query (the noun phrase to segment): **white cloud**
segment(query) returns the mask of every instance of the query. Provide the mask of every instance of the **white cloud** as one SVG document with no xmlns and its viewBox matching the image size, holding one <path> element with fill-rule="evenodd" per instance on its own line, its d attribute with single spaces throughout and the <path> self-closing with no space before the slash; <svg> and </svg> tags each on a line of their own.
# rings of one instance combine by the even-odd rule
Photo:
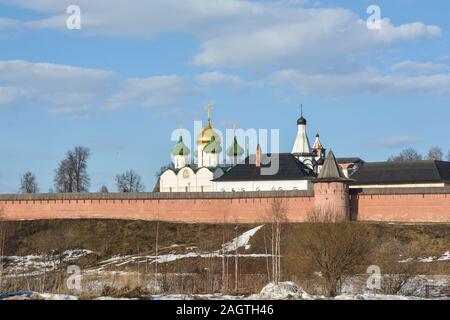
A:
<svg viewBox="0 0 450 320">
<path fill-rule="evenodd" d="M 54 112 L 62 112 L 63 109 L 82 110 L 91 104 L 97 103 L 107 95 L 114 83 L 114 73 L 102 70 L 73 67 L 72 66 L 43 63 L 36 63 L 20 60 L 13 60 L 11 61 L 0 61 L 0 84 L 3 88 L 0 100 L 3 101 L 3 105 L 28 106 L 36 107 L 39 106 L 44 106 L 54 110 Z"/>
<path fill-rule="evenodd" d="M 402 75 L 381 75 L 371 68 L 356 72 L 341 74 L 320 73 L 312 74 L 304 74 L 292 69 L 287 70 L 281 70 L 273 73 L 261 82 L 262 85 L 290 85 L 300 93 L 304 95 L 315 94 L 325 97 L 332 98 L 338 98 L 353 95 L 400 95 L 404 94 L 425 95 L 438 95 L 445 96 L 450 95 L 450 73 L 440 74 L 410 76 Z"/>
<path fill-rule="evenodd" d="M 307 8 L 297 5 L 305 2 L 296 0 L 268 1 L 261 2 L 245 0 L 154 0 L 150 1 L 138 0 L 133 1 L 85 0 L 77 0 L 82 12 L 82 32 L 92 35 L 100 35 L 150 38 L 162 33 L 174 32 L 192 36 L 200 41 L 201 51 L 191 59 L 195 64 L 212 68 L 227 67 L 262 68 L 297 68 L 325 71 L 328 65 L 335 64 L 334 72 L 358 67 L 348 56 L 383 48 L 402 41 L 408 41 L 439 36 L 442 32 L 439 27 L 417 22 L 396 26 L 387 19 L 382 20 L 382 30 L 369 31 L 365 22 L 365 11 L 362 17 L 349 10 L 338 8 Z M 65 9 L 73 2 L 69 0 L 39 0 L 35 1 L 15 0 L 16 5 L 51 14 L 49 18 L 36 21 L 27 21 L 29 27 L 61 29 L 65 27 Z"/>
<path fill-rule="evenodd" d="M 49 113 L 54 115 L 69 114 L 84 114 L 95 110 L 134 106 L 143 106 L 148 107 L 166 105 L 174 102 L 181 98 L 194 93 L 195 89 L 187 84 L 187 79 L 176 76 L 158 76 L 140 79 L 122 79 L 113 72 L 96 69 L 81 68 L 72 66 L 44 63 L 36 63 L 20 60 L 0 61 L 0 105 L 7 106 L 44 106 L 49 109 Z"/>
<path fill-rule="evenodd" d="M 50 114 L 56 115 L 71 114 L 84 114 L 97 111 L 114 109 L 126 107 L 153 107 L 170 105 L 193 95 L 205 93 L 207 88 L 214 86 L 225 86 L 234 90 L 243 90 L 248 84 L 240 77 L 219 72 L 202 73 L 190 76 L 166 75 L 153 76 L 144 78 L 124 78 L 117 74 L 110 71 L 46 63 L 37 63 L 20 60 L 0 61 L 0 106 L 13 106 L 44 107 L 48 109 Z"/>
<path fill-rule="evenodd" d="M 438 36 L 440 32 L 440 28 L 417 23 L 404 25 L 396 27 L 384 19 L 382 29 L 378 31 L 367 30 L 366 23 L 349 11 L 341 9 L 295 9 L 296 13 L 291 11 L 292 19 L 286 19 L 282 16 L 278 17 L 277 21 L 267 25 L 247 29 L 243 32 L 230 33 L 207 39 L 201 43 L 203 51 L 194 58 L 195 64 L 211 67 L 273 67 L 288 66 L 317 71 L 326 71 L 329 65 L 344 66 L 343 70 L 347 70 L 352 61 L 349 56 L 384 48 L 396 42 L 416 40 L 422 38 Z"/>
<path fill-rule="evenodd" d="M 90 90 L 93 86 L 97 87 L 102 86 L 105 82 L 113 77 L 113 72 L 96 69 L 83 68 L 47 63 L 36 63 L 20 60 L 10 60 L 6 61 L 0 61 L 0 82 L 6 82 L 12 85 L 19 85 L 29 88 L 33 88 L 57 90 L 69 90 L 74 88 L 77 90 Z"/>
<path fill-rule="evenodd" d="M 19 21 L 17 21 L 17 20 L 4 17 L 0 17 L 0 30 L 5 29 L 15 28 L 19 26 Z"/>
<path fill-rule="evenodd" d="M 170 75 L 166 76 L 157 76 L 140 79 L 128 79 L 123 82 L 121 90 L 110 98 L 107 103 L 107 109 L 114 109 L 131 105 L 138 106 L 149 107 L 162 106 L 174 103 L 180 99 L 199 92 L 199 90 L 188 84 L 187 80 L 182 77 L 174 75 Z"/>
<path fill-rule="evenodd" d="M 171 104 L 213 86 L 222 86 L 238 92 L 258 84 L 291 86 L 303 94 L 315 94 L 333 98 L 356 94 L 385 95 L 418 94 L 450 95 L 450 74 L 445 66 L 424 62 L 404 61 L 392 66 L 391 74 L 384 74 L 370 67 L 362 65 L 357 58 L 359 54 L 369 54 L 380 49 L 389 48 L 398 43 L 438 37 L 442 30 L 437 26 L 416 22 L 396 26 L 387 18 L 383 20 L 381 30 L 368 30 L 364 11 L 361 16 L 347 9 L 322 7 L 306 8 L 314 2 L 297 0 L 262 1 L 236 0 L 136 0 L 132 1 L 78 0 L 82 15 L 82 33 L 89 35 L 150 38 L 163 33 L 178 33 L 198 39 L 200 51 L 188 60 L 198 66 L 217 69 L 234 68 L 256 70 L 259 78 L 268 75 L 261 81 L 247 81 L 239 76 L 217 71 L 206 72 L 189 76 L 163 75 L 137 79 L 121 79 L 120 76 L 108 71 L 58 65 L 29 63 L 22 61 L 0 61 L 0 87 L 4 88 L 0 95 L 0 103 L 11 104 L 21 99 L 40 103 L 49 107 L 53 113 L 71 113 L 77 110 L 112 109 L 130 106 L 154 107 Z M 23 22 L 28 28 L 65 29 L 66 8 L 74 2 L 70 0 L 12 0 L 16 5 L 46 14 L 49 18 Z"/>
<path fill-rule="evenodd" d="M 23 91 L 18 88 L 10 87 L 1 87 L 0 85 L 0 107 L 10 105 L 18 101 L 23 98 L 24 98 L 25 94 Z"/>
<path fill-rule="evenodd" d="M 443 64 L 437 64 L 429 62 L 407 61 L 403 61 L 398 63 L 397 63 L 392 66 L 392 70 L 404 73 L 423 74 L 433 74 L 448 71 L 449 67 Z"/>
<path fill-rule="evenodd" d="M 212 72 L 207 72 L 199 74 L 194 77 L 197 82 L 203 85 L 208 86 L 225 86 L 229 88 L 233 91 L 238 92 L 242 91 L 248 88 L 250 84 L 244 80 L 240 76 L 227 74 L 217 71 Z"/>
</svg>

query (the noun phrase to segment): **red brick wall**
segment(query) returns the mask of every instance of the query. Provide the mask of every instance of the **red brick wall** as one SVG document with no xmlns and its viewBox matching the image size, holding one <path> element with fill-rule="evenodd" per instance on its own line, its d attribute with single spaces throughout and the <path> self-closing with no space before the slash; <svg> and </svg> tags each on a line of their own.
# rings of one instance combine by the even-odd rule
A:
<svg viewBox="0 0 450 320">
<path fill-rule="evenodd" d="M 273 199 L 269 197 L 255 198 L 250 197 L 241 199 L 148 199 L 134 200 L 0 200 L 0 213 L 8 220 L 59 219 L 94 218 L 119 219 L 154 220 L 177 222 L 223 223 L 224 219 L 229 223 L 258 223 L 267 221 Z M 352 196 L 351 205 L 353 217 L 361 221 L 399 222 L 433 222 L 450 223 L 450 193 L 436 194 L 402 194 L 370 195 L 363 194 Z M 283 197 L 287 212 L 288 220 L 292 222 L 302 222 L 314 208 L 315 200 L 311 195 L 302 197 Z"/>
<path fill-rule="evenodd" d="M 274 198 L 248 198 L 246 199 L 174 199 L 114 200 L 30 200 L 0 201 L 0 210 L 2 207 L 5 220 L 64 219 L 89 218 L 124 219 L 149 220 L 156 220 L 176 222 L 222 223 L 224 220 L 229 223 L 257 223 L 266 221 Z M 283 197 L 287 213 L 288 220 L 294 222 L 302 222 L 314 206 L 314 197 Z"/>
<path fill-rule="evenodd" d="M 433 222 L 450 223 L 450 194 L 406 194 L 404 195 L 359 195 L 352 198 L 351 204 L 353 215 L 357 220 L 366 221 L 399 222 Z"/>
</svg>

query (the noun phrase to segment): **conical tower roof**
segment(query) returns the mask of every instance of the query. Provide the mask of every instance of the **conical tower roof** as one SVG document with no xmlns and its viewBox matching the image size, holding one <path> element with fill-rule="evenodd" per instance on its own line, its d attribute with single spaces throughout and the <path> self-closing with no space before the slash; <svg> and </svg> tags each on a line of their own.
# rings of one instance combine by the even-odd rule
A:
<svg viewBox="0 0 450 320">
<path fill-rule="evenodd" d="M 227 156 L 232 157 L 239 157 L 243 155 L 244 154 L 244 150 L 239 144 L 236 136 L 234 136 L 233 143 L 227 148 L 226 152 Z"/>
<path fill-rule="evenodd" d="M 323 166 L 318 177 L 318 180 L 333 181 L 351 181 L 345 175 L 338 164 L 333 152 L 330 150 Z"/>
<path fill-rule="evenodd" d="M 172 155 L 175 156 L 186 156 L 190 154 L 190 149 L 184 144 L 182 135 L 180 137 L 178 142 L 172 150 Z"/>
</svg>

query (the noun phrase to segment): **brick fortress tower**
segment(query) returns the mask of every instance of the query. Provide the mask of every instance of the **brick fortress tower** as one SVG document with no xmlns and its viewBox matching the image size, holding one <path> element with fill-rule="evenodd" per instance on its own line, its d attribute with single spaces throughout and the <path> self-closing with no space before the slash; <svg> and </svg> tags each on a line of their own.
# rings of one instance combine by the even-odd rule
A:
<svg viewBox="0 0 450 320">
<path fill-rule="evenodd" d="M 326 159 L 318 177 L 315 181 L 314 186 L 314 208 L 317 213 L 324 214 L 331 214 L 338 220 L 350 220 L 349 189 L 349 183 L 352 181 L 346 177 L 338 164 L 332 151 L 330 151 Z"/>
</svg>

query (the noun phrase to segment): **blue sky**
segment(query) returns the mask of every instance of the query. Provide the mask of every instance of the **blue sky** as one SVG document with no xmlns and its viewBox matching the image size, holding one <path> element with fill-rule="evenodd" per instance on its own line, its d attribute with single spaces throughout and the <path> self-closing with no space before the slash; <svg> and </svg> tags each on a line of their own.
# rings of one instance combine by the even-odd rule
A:
<svg viewBox="0 0 450 320">
<path fill-rule="evenodd" d="M 21 174 L 31 169 L 36 175 L 42 192 L 52 187 L 54 171 L 67 150 L 79 145 L 90 147 L 92 154 L 89 164 L 93 192 L 105 184 L 114 191 L 114 175 L 131 168 L 143 176 L 148 190 L 152 190 L 157 169 L 170 161 L 171 133 L 181 125 L 193 131 L 193 120 L 206 120 L 205 103 L 214 101 L 213 124 L 220 129 L 230 128 L 234 120 L 243 129 L 253 128 L 280 129 L 281 151 L 290 151 L 294 140 L 300 103 L 304 104 L 311 139 L 319 128 L 323 144 L 340 156 L 359 156 L 368 161 L 382 160 L 406 147 L 413 147 L 424 153 L 435 144 L 449 151 L 448 127 L 450 95 L 450 4 L 445 1 L 398 0 L 380 1 L 302 1 L 172 0 L 130 1 L 0 0 L 0 193 L 17 193 Z M 368 30 L 365 23 L 368 16 L 365 9 L 372 4 L 379 5 L 383 19 L 381 30 Z M 66 8 L 75 3 L 81 8 L 81 30 L 68 30 Z"/>
</svg>

